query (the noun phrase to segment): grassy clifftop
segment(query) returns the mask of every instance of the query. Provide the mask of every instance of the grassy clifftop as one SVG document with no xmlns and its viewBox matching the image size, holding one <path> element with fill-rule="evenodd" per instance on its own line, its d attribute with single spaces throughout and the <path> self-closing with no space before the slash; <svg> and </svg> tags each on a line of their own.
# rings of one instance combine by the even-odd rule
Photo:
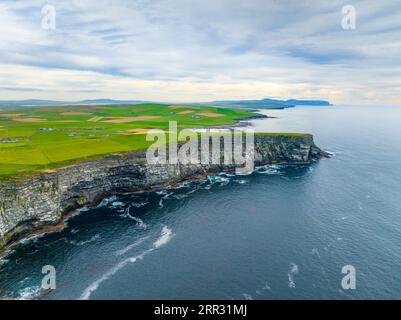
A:
<svg viewBox="0 0 401 320">
<path fill-rule="evenodd" d="M 168 129 L 168 121 L 177 121 L 180 128 L 193 127 L 201 127 L 233 124 L 238 119 L 254 115 L 247 111 L 209 107 L 154 104 L 139 104 L 137 105 L 105 105 L 37 107 L 18 109 L 0 113 L 0 178 L 23 175 L 72 163 L 80 160 L 112 153 L 132 151 L 146 148 L 150 143 L 145 140 L 145 133 L 149 128 Z"/>
<path fill-rule="evenodd" d="M 162 104 L 137 104 L 135 105 L 102 105 L 35 107 L 18 109 L 0 113 L 0 179 L 4 180 L 28 176 L 37 172 L 49 170 L 89 159 L 99 158 L 107 154 L 133 151 L 146 149 L 151 143 L 146 141 L 145 136 L 148 129 L 161 129 L 168 130 L 168 121 L 177 121 L 179 129 L 185 128 L 229 125 L 235 123 L 238 119 L 252 117 L 254 113 L 237 109 L 221 108 L 202 106 L 166 105 Z M 283 133 L 263 133 L 267 135 L 299 136 L 303 134 Z"/>
</svg>

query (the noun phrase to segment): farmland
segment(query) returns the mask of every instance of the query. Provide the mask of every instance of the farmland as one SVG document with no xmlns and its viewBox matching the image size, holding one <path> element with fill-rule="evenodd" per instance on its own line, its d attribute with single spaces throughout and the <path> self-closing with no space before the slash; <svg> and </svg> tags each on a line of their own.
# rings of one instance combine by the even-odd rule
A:
<svg viewBox="0 0 401 320">
<path fill-rule="evenodd" d="M 104 105 L 28 107 L 5 111 L 0 114 L 0 179 L 29 175 L 33 173 L 52 169 L 86 159 L 113 153 L 118 153 L 144 149 L 152 143 L 145 140 L 147 129 L 167 129 L 170 121 L 177 121 L 179 129 L 195 127 L 203 127 L 234 124 L 237 119 L 255 115 L 247 111 L 213 107 L 155 104 L 137 104 L 135 105 Z"/>
</svg>

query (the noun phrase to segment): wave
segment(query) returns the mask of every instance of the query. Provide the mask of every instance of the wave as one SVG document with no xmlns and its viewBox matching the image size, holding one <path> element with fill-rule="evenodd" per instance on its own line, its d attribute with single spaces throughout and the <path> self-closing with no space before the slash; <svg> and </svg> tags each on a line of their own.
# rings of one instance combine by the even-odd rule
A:
<svg viewBox="0 0 401 320">
<path fill-rule="evenodd" d="M 78 246 L 82 246 L 89 243 L 93 242 L 99 239 L 101 235 L 97 234 L 95 235 L 89 239 L 88 240 L 76 241 L 75 240 L 65 241 L 73 245 Z"/>
<path fill-rule="evenodd" d="M 146 250 L 141 254 L 134 257 L 131 257 L 126 259 L 122 261 L 112 268 L 107 272 L 100 278 L 92 283 L 88 288 L 86 288 L 80 297 L 80 300 L 88 300 L 93 292 L 98 289 L 99 285 L 110 278 L 112 276 L 129 263 L 133 263 L 139 260 L 143 259 L 143 257 L 151 250 Z"/>
<path fill-rule="evenodd" d="M 177 200 L 183 200 L 183 199 L 188 197 L 188 194 L 178 194 L 174 195 L 171 197 Z"/>
<path fill-rule="evenodd" d="M 115 201 L 111 203 L 111 206 L 114 207 L 121 207 L 126 206 L 126 204 L 120 201 Z"/>
<path fill-rule="evenodd" d="M 266 282 L 264 286 L 263 285 L 262 290 L 268 291 L 272 291 L 271 287 L 270 287 L 269 283 Z"/>
<path fill-rule="evenodd" d="M 299 272 L 298 266 L 295 263 L 291 262 L 290 265 L 290 269 L 288 273 L 288 278 L 289 284 L 287 285 L 291 288 L 295 288 L 296 287 L 294 279 L 294 275 L 297 275 Z"/>
<path fill-rule="evenodd" d="M 237 175 L 233 174 L 224 172 L 222 172 L 218 174 L 219 176 L 230 177 L 234 177 Z"/>
<path fill-rule="evenodd" d="M 147 226 L 143 221 L 143 220 L 137 217 L 133 216 L 130 213 L 131 205 L 130 203 L 129 207 L 124 210 L 124 214 L 121 214 L 120 217 L 125 218 L 131 219 L 131 220 L 135 221 L 137 226 L 146 230 Z"/>
<path fill-rule="evenodd" d="M 231 180 L 230 178 L 219 175 L 215 176 L 208 176 L 208 179 L 211 184 L 219 184 L 220 186 L 224 186 L 228 184 Z"/>
<path fill-rule="evenodd" d="M 142 243 L 149 238 L 149 235 L 138 240 L 133 243 L 122 249 L 117 251 L 116 254 L 117 255 L 123 255 L 130 250 L 135 247 L 136 247 Z"/>
<path fill-rule="evenodd" d="M 136 225 L 141 228 L 146 229 L 147 227 L 146 223 L 143 222 L 143 220 L 137 217 L 131 215 L 129 212 L 125 211 L 125 213 L 120 215 L 120 217 L 125 218 L 127 218 L 136 222 Z"/>
<path fill-rule="evenodd" d="M 158 239 L 153 243 L 153 247 L 144 251 L 140 254 L 123 260 L 113 267 L 98 279 L 92 283 L 89 287 L 87 287 L 81 295 L 79 299 L 82 300 L 88 300 L 94 291 L 96 291 L 101 284 L 102 283 L 107 280 L 115 274 L 121 269 L 127 265 L 133 263 L 137 262 L 138 260 L 142 260 L 147 254 L 157 249 L 166 244 L 171 240 L 174 235 L 171 229 L 166 226 L 164 226 Z"/>
<path fill-rule="evenodd" d="M 150 202 L 145 201 L 143 202 L 134 202 L 130 203 L 130 206 L 137 208 L 140 208 L 145 206 Z"/>
<path fill-rule="evenodd" d="M 166 244 L 171 240 L 174 235 L 174 234 L 171 229 L 166 226 L 164 226 L 161 232 L 161 234 L 159 238 L 153 243 L 154 248 L 158 248 Z"/>
<path fill-rule="evenodd" d="M 312 255 L 315 255 L 320 258 L 320 254 L 317 248 L 313 248 L 311 252 Z"/>
<path fill-rule="evenodd" d="M 249 182 L 246 180 L 235 180 L 233 181 L 239 184 L 246 184 Z"/>
<path fill-rule="evenodd" d="M 161 197 L 159 202 L 159 206 L 161 209 L 164 205 L 163 203 L 165 199 L 169 198 L 169 196 L 170 196 L 174 193 L 170 192 L 172 193 L 167 193 L 162 197 Z"/>
<path fill-rule="evenodd" d="M 261 166 L 256 168 L 254 172 L 258 173 L 259 174 L 278 175 L 279 175 L 283 174 L 281 170 L 285 167 L 281 165 L 264 165 L 266 166 Z"/>
<path fill-rule="evenodd" d="M 344 154 L 344 152 L 340 151 L 335 152 L 333 151 L 329 151 L 325 150 L 326 153 L 328 153 L 330 157 L 336 157 L 338 155 Z"/>
<path fill-rule="evenodd" d="M 112 202 L 116 201 L 117 199 L 117 197 L 115 196 L 111 196 L 113 197 L 106 198 L 101 201 L 97 206 L 97 208 L 100 208 L 105 206 Z"/>
<path fill-rule="evenodd" d="M 41 295 L 42 289 L 41 287 L 37 286 L 33 286 L 31 287 L 27 287 L 22 289 L 18 291 L 18 300 L 32 300 L 39 297 Z"/>
<path fill-rule="evenodd" d="M 10 260 L 3 258 L 5 257 L 1 257 L 0 260 L 0 267 L 8 263 L 9 261 Z"/>
<path fill-rule="evenodd" d="M 244 293 L 242 295 L 245 300 L 253 300 L 253 298 L 250 294 Z"/>
</svg>

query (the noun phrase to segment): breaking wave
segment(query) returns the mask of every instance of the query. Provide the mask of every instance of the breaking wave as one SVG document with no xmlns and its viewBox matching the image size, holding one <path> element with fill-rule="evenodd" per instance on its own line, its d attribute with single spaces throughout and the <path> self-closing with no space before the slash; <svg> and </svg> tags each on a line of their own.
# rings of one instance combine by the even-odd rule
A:
<svg viewBox="0 0 401 320">
<path fill-rule="evenodd" d="M 158 248 L 166 244 L 171 240 L 174 235 L 171 229 L 166 226 L 164 226 L 161 232 L 161 234 L 159 238 L 153 243 L 154 248 Z"/>
<path fill-rule="evenodd" d="M 41 295 L 42 289 L 38 286 L 34 286 L 30 287 L 27 287 L 22 289 L 18 291 L 18 300 L 32 300 L 37 298 Z"/>
<path fill-rule="evenodd" d="M 87 240 L 78 241 L 74 240 L 66 241 L 66 242 L 76 246 L 82 246 L 89 243 L 93 242 L 99 239 L 100 237 L 100 235 L 98 234 L 94 235 L 94 236 Z"/>
<path fill-rule="evenodd" d="M 295 263 L 291 262 L 290 265 L 290 269 L 288 273 L 288 278 L 289 284 L 287 285 L 291 288 L 295 288 L 296 287 L 294 279 L 294 275 L 297 275 L 299 272 L 298 266 Z"/>
<path fill-rule="evenodd" d="M 163 201 L 170 197 L 173 193 L 171 192 L 172 193 L 167 193 L 162 197 L 160 198 L 159 203 L 159 207 L 162 208 L 164 206 Z"/>
<path fill-rule="evenodd" d="M 116 252 L 116 255 L 122 255 L 124 254 L 133 248 L 136 247 L 142 243 L 150 237 L 148 236 L 145 237 L 140 239 L 131 244 L 124 248 Z"/>
<path fill-rule="evenodd" d="M 124 267 L 129 264 L 134 263 L 139 260 L 142 260 L 146 255 L 155 250 L 166 244 L 171 240 L 174 235 L 171 229 L 166 226 L 164 226 L 159 236 L 154 243 L 152 247 L 144 251 L 140 254 L 132 257 L 127 258 L 123 260 L 113 267 L 103 275 L 84 290 L 79 299 L 82 300 L 88 300 L 91 296 L 93 292 L 97 290 L 100 285 L 111 277 Z"/>
</svg>

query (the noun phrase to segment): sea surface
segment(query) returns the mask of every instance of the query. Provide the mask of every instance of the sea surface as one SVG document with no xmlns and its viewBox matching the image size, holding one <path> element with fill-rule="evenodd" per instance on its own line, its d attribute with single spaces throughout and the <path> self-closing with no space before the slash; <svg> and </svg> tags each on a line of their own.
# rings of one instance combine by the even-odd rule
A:
<svg viewBox="0 0 401 320">
<path fill-rule="evenodd" d="M 278 132 L 305 132 L 312 133 L 318 146 L 333 153 L 334 157 L 316 162 L 309 166 L 290 167 L 282 166 L 265 167 L 248 176 L 220 176 L 218 180 L 184 184 L 180 188 L 149 193 L 137 193 L 106 199 L 97 208 L 88 208 L 68 221 L 68 227 L 60 233 L 46 235 L 22 243 L 0 262 L 0 296 L 30 299 L 399 299 L 401 295 L 401 108 L 344 106 L 314 107 L 303 106 L 284 110 L 262 111 L 273 118 L 253 120 L 252 124 L 257 131 Z M 40 290 L 43 265 L 53 265 L 56 270 L 56 290 L 47 291 Z M 341 287 L 342 267 L 352 264 L 356 271 L 356 290 L 346 290 Z"/>
</svg>

